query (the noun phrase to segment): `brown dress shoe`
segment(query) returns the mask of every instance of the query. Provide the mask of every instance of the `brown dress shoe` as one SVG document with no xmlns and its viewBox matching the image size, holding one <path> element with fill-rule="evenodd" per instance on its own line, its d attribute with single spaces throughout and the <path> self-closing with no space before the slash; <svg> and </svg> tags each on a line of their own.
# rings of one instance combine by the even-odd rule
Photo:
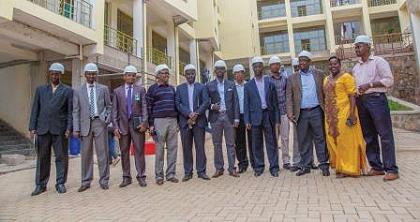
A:
<svg viewBox="0 0 420 222">
<path fill-rule="evenodd" d="M 372 168 L 372 170 L 371 168 L 367 174 L 367 176 L 374 176 L 385 175 L 385 172 L 381 170 L 376 170 Z"/>
<path fill-rule="evenodd" d="M 212 177 L 213 178 L 217 178 L 223 175 L 223 171 L 219 170 L 216 170 L 216 171 Z"/>
<path fill-rule="evenodd" d="M 237 171 L 236 170 L 232 170 L 234 171 L 229 172 L 229 175 L 233 177 L 239 177 L 239 175 Z"/>
<path fill-rule="evenodd" d="M 399 174 L 397 173 L 386 173 L 383 179 L 385 181 L 391 181 L 395 180 L 399 178 Z"/>
</svg>

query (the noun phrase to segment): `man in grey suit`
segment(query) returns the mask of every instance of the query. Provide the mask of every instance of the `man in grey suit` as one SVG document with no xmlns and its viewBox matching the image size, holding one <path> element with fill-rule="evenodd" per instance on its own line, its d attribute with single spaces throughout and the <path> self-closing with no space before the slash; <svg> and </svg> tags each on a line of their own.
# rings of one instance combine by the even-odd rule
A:
<svg viewBox="0 0 420 222">
<path fill-rule="evenodd" d="M 212 129 L 212 138 L 214 146 L 214 162 L 216 170 L 215 174 L 211 177 L 216 178 L 224 174 L 224 165 L 222 145 L 223 132 L 225 135 L 225 139 L 229 166 L 228 167 L 229 175 L 235 177 L 240 177 L 236 170 L 235 163 L 235 150 L 234 145 L 235 132 L 234 128 L 238 127 L 240 119 L 239 101 L 235 85 L 232 81 L 226 80 L 224 78 L 227 69 L 226 64 L 222 59 L 215 62 L 215 66 L 216 79 L 208 83 L 207 87 L 210 99 L 210 104 L 209 119 Z"/>
<path fill-rule="evenodd" d="M 108 151 L 107 126 L 110 122 L 111 110 L 111 103 L 110 94 L 107 86 L 100 84 L 96 82 L 98 71 L 96 64 L 90 63 L 85 66 L 84 70 L 86 81 L 88 83 L 82 85 L 75 91 L 73 99 L 73 133 L 75 137 L 81 137 L 81 154 L 82 176 L 81 186 L 78 190 L 78 192 L 82 192 L 90 188 L 90 184 L 93 179 L 93 143 L 94 141 L 97 157 L 100 177 L 99 182 L 101 188 L 107 191 L 109 178 Z"/>
<path fill-rule="evenodd" d="M 255 161 L 254 176 L 258 177 L 263 173 L 265 165 L 264 156 L 264 146 L 263 142 L 265 138 L 265 146 L 270 166 L 270 172 L 273 177 L 279 177 L 278 150 L 275 127 L 276 122 L 280 117 L 280 113 L 278 109 L 278 101 L 276 89 L 269 77 L 263 77 L 263 59 L 260 57 L 254 57 L 252 60 L 252 65 L 255 77 L 246 84 L 244 91 L 245 96 L 244 101 L 244 119 L 247 129 L 252 131 L 252 148 Z"/>
<path fill-rule="evenodd" d="M 124 68 L 124 74 L 123 78 L 125 83 L 114 90 L 112 109 L 112 119 L 115 135 L 119 140 L 121 152 L 122 160 L 123 180 L 119 187 L 124 187 L 131 184 L 130 161 L 129 149 L 132 142 L 135 149 L 134 156 L 138 182 L 141 187 L 147 186 L 145 172 L 145 154 L 144 150 L 145 136 L 145 132 L 147 128 L 147 122 L 148 118 L 147 109 L 147 105 L 145 97 L 146 91 L 144 87 L 136 85 L 135 83 L 137 72 L 137 68 L 131 65 Z"/>
<path fill-rule="evenodd" d="M 196 69 L 193 65 L 189 64 L 185 66 L 184 71 L 187 82 L 177 86 L 175 100 L 178 111 L 180 132 L 181 132 L 181 140 L 183 149 L 184 171 L 185 175 L 181 181 L 185 182 L 192 179 L 193 171 L 193 160 L 192 145 L 194 139 L 194 143 L 196 152 L 196 169 L 199 178 L 206 180 L 210 179 L 206 174 L 206 158 L 204 142 L 205 144 L 205 128 L 207 125 L 206 111 L 210 102 L 208 96 L 207 89 L 203 84 L 195 82 L 196 74 Z"/>
<path fill-rule="evenodd" d="M 50 83 L 37 87 L 31 112 L 29 127 L 31 139 L 36 135 L 36 150 L 37 154 L 36 177 L 36 187 L 31 196 L 38 195 L 46 191 L 46 187 L 50 176 L 51 156 L 51 146 L 53 147 L 55 155 L 56 173 L 56 189 L 58 193 L 66 193 L 65 183 L 67 178 L 68 160 L 68 153 L 67 148 L 64 144 L 65 139 L 68 138 L 72 128 L 72 118 L 71 114 L 72 108 L 72 90 L 69 86 L 65 85 L 60 82 L 60 75 L 64 74 L 64 66 L 59 63 L 54 63 L 49 67 Z"/>
</svg>

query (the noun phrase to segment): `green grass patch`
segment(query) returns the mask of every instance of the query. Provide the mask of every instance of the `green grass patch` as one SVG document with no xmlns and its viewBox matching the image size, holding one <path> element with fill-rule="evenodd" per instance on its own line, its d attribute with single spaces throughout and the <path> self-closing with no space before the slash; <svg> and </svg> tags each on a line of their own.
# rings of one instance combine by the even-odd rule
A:
<svg viewBox="0 0 420 222">
<path fill-rule="evenodd" d="M 391 111 L 405 111 L 412 110 L 412 109 L 408 107 L 394 101 L 388 100 L 388 105 Z"/>
</svg>

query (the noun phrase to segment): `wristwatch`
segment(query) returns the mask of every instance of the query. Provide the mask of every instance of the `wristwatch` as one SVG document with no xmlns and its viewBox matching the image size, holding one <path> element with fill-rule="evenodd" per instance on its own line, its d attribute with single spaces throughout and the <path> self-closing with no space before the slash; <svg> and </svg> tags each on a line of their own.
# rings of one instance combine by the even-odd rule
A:
<svg viewBox="0 0 420 222">
<path fill-rule="evenodd" d="M 373 88 L 374 84 L 373 86 L 373 82 L 371 82 L 370 84 L 369 82 L 369 87 L 372 88 Z"/>
</svg>

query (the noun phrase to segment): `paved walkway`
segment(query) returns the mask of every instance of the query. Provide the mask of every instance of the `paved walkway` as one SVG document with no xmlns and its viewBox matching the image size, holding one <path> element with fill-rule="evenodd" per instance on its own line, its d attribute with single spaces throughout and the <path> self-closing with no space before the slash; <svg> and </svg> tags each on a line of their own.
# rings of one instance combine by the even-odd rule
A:
<svg viewBox="0 0 420 222">
<path fill-rule="evenodd" d="M 153 178 L 153 155 L 147 158 L 148 187 L 142 188 L 135 183 L 123 189 L 118 188 L 121 176 L 121 165 L 111 169 L 110 191 L 102 191 L 96 181 L 92 184 L 92 188 L 82 193 L 77 192 L 80 180 L 80 158 L 71 159 L 67 194 L 59 195 L 55 192 L 54 185 L 55 176 L 53 171 L 47 192 L 37 197 L 30 197 L 34 181 L 34 169 L 0 175 L 0 221 L 153 221 L 350 221 L 420 221 L 420 176 L 417 172 L 420 167 L 420 135 L 402 130 L 396 130 L 398 148 L 405 152 L 398 152 L 397 155 L 401 178 L 397 181 L 384 183 L 381 177 L 370 177 L 337 179 L 333 177 L 322 177 L 319 171 L 314 171 L 310 174 L 299 178 L 290 172 L 281 171 L 279 178 L 272 178 L 267 171 L 261 177 L 255 178 L 249 170 L 239 178 L 233 178 L 226 175 L 210 181 L 205 181 L 195 178 L 189 182 L 176 184 L 166 183 L 162 186 L 155 185 Z M 214 172 L 211 145 L 207 147 L 209 176 Z M 177 170 L 179 179 L 182 175 L 182 154 L 180 149 Z"/>
</svg>

